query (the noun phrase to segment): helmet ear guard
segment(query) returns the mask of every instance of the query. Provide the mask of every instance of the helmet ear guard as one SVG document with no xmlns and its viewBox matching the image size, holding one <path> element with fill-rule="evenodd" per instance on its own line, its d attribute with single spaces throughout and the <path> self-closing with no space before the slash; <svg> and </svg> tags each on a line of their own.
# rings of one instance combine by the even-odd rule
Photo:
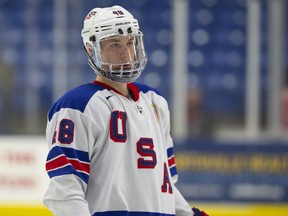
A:
<svg viewBox="0 0 288 216">
<path fill-rule="evenodd" d="M 125 9 L 119 6 L 112 6 L 114 7 L 102 8 L 94 8 L 86 17 L 84 21 L 84 27 L 81 33 L 83 41 L 88 57 L 88 63 L 93 70 L 99 75 L 107 77 L 107 78 L 117 82 L 127 83 L 135 81 L 138 78 L 145 67 L 147 62 L 147 58 L 144 46 L 143 35 L 139 28 L 138 21 Z M 125 37 L 131 37 L 133 42 L 134 53 L 132 53 L 129 61 L 123 62 L 108 62 L 102 58 L 102 48 L 101 43 L 112 38 L 122 38 Z M 127 68 L 127 65 L 131 65 L 131 68 Z"/>
</svg>

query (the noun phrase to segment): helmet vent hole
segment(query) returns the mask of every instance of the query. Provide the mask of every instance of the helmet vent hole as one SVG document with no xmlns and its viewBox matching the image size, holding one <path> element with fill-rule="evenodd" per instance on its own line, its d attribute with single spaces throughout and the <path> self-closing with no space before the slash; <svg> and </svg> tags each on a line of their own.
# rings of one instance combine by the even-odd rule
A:
<svg viewBox="0 0 288 216">
<path fill-rule="evenodd" d="M 118 33 L 121 34 L 123 34 L 123 30 L 122 29 L 118 29 Z"/>
<path fill-rule="evenodd" d="M 95 42 L 96 40 L 96 39 L 95 35 L 93 35 L 88 39 L 92 42 Z"/>
</svg>

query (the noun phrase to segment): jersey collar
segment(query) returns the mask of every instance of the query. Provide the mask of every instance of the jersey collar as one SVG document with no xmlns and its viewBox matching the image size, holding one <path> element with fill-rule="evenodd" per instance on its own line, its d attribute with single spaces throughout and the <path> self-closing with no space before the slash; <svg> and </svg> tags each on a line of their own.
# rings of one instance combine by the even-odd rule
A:
<svg viewBox="0 0 288 216">
<path fill-rule="evenodd" d="M 133 100 L 136 101 L 138 101 L 139 97 L 139 93 L 140 91 L 137 86 L 133 83 L 128 83 L 127 85 L 129 90 L 130 90 L 133 96 Z M 121 96 L 127 97 L 112 87 L 104 83 L 100 82 L 96 80 L 95 81 L 94 79 L 93 84 L 102 86 L 103 87 L 109 90 L 112 90 L 118 94 L 123 95 Z"/>
</svg>

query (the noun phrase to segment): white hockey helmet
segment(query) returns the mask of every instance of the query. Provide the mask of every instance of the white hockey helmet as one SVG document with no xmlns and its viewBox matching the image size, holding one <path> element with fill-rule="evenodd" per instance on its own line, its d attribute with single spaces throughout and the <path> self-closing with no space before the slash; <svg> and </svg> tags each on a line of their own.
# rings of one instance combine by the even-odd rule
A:
<svg viewBox="0 0 288 216">
<path fill-rule="evenodd" d="M 81 33 L 86 51 L 88 55 L 88 62 L 92 69 L 99 75 L 104 76 L 116 82 L 129 83 L 134 81 L 138 78 L 145 67 L 147 62 L 147 56 L 144 48 L 143 35 L 139 28 L 138 21 L 126 10 L 120 6 L 112 6 L 114 7 L 100 8 L 94 8 L 89 12 L 84 21 L 84 26 Z M 129 42 L 130 50 L 128 61 L 126 58 L 125 62 L 109 62 L 108 58 L 103 57 L 103 44 L 105 41 L 122 37 L 130 37 Z"/>
</svg>

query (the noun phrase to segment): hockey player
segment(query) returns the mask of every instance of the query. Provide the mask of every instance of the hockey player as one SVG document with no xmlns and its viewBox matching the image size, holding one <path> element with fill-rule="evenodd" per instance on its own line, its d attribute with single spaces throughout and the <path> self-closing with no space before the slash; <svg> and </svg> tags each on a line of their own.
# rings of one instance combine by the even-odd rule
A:
<svg viewBox="0 0 288 216">
<path fill-rule="evenodd" d="M 82 85 L 70 91 L 63 96 L 53 105 L 48 114 L 48 120 L 46 133 L 49 149 L 46 165 L 46 169 L 51 180 L 43 201 L 46 206 L 57 216 L 167 216 L 190 216 L 194 215 L 205 216 L 206 214 L 196 209 L 192 210 L 174 185 L 177 180 L 177 174 L 173 152 L 173 145 L 170 133 L 169 111 L 166 101 L 158 91 L 145 85 L 134 82 L 145 68 L 147 60 L 143 42 L 143 35 L 139 28 L 137 20 L 126 10 L 119 6 L 105 8 L 95 8 L 85 17 L 82 35 L 85 49 L 88 55 L 89 63 L 97 75 L 96 80 L 91 83 Z"/>
</svg>

